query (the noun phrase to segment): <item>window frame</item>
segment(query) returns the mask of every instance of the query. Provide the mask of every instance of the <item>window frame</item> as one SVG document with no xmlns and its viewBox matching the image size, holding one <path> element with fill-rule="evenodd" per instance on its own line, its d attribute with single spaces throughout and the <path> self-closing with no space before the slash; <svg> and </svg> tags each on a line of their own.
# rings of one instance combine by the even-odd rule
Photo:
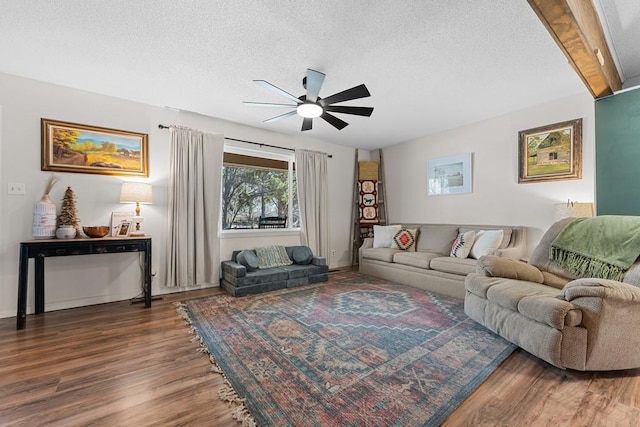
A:
<svg viewBox="0 0 640 427">
<path fill-rule="evenodd" d="M 287 216 L 288 220 L 288 227 L 280 229 L 223 229 L 222 222 L 222 198 L 220 205 L 219 235 L 221 239 L 232 238 L 239 238 L 265 236 L 291 235 L 300 233 L 300 228 L 291 226 L 291 218 L 293 218 L 293 177 L 295 158 L 295 152 L 280 150 L 274 148 L 259 146 L 255 147 L 244 144 L 231 141 L 225 140 L 224 149 L 224 153 L 231 153 L 288 162 L 288 172 L 289 200 Z"/>
</svg>

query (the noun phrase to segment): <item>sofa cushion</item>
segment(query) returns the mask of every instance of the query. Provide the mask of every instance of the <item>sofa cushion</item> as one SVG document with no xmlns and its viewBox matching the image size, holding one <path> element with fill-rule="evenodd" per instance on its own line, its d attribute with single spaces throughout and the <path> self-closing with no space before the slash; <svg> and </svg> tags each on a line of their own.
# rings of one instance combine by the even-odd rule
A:
<svg viewBox="0 0 640 427">
<path fill-rule="evenodd" d="M 475 231 L 468 231 L 466 232 L 460 232 L 457 237 L 452 244 L 449 256 L 457 258 L 467 258 L 470 252 L 474 242 L 475 236 Z"/>
<path fill-rule="evenodd" d="M 549 272 L 543 271 L 543 282 L 545 285 L 553 287 L 557 289 L 562 289 L 570 280 L 561 276 L 559 276 Z"/>
<path fill-rule="evenodd" d="M 477 260 L 467 258 L 443 257 L 438 257 L 430 260 L 430 268 L 437 271 L 461 275 L 466 275 L 476 271 Z"/>
<path fill-rule="evenodd" d="M 486 276 L 507 278 L 509 279 L 524 280 L 539 283 L 544 283 L 544 278 L 543 273 L 535 267 L 520 261 L 491 255 L 480 257 L 477 263 L 477 271 L 482 273 Z"/>
<path fill-rule="evenodd" d="M 258 258 L 254 251 L 250 250 L 242 250 L 237 254 L 236 259 L 237 263 L 242 265 L 250 272 L 255 270 L 259 268 L 259 263 Z"/>
<path fill-rule="evenodd" d="M 415 251 L 416 247 L 417 230 L 413 229 L 401 228 L 393 237 L 393 241 L 392 248 L 399 249 L 405 251 Z"/>
<path fill-rule="evenodd" d="M 551 261 L 549 256 L 552 242 L 568 223 L 574 220 L 574 218 L 565 218 L 554 223 L 545 233 L 536 247 L 533 251 L 529 259 L 529 264 L 533 265 L 542 271 L 546 271 L 558 276 L 572 280 L 577 278 L 577 276 L 571 274 L 558 266 L 555 262 Z"/>
<path fill-rule="evenodd" d="M 517 312 L 518 310 L 518 305 L 522 299 L 526 297 L 543 296 L 556 297 L 561 293 L 556 289 L 540 284 L 526 281 L 510 279 L 503 279 L 487 289 L 486 297 L 488 300 L 504 308 Z"/>
<path fill-rule="evenodd" d="M 399 264 L 406 265 L 419 268 L 429 269 L 431 260 L 441 256 L 440 254 L 437 254 L 425 252 L 399 252 L 393 255 L 393 263 Z"/>
<path fill-rule="evenodd" d="M 419 235 L 416 247 L 417 251 L 422 252 L 436 253 L 438 254 L 447 255 L 450 253 L 452 245 L 458 234 L 458 226 L 448 225 L 421 225 L 418 230 Z"/>
<path fill-rule="evenodd" d="M 295 264 L 304 265 L 310 264 L 313 258 L 313 254 L 311 250 L 308 246 L 298 246 L 293 249 L 292 253 L 291 258 Z"/>
<path fill-rule="evenodd" d="M 363 258 L 365 258 L 382 261 L 391 263 L 393 260 L 393 256 L 400 251 L 399 249 L 387 248 L 368 248 L 362 251 Z"/>
<path fill-rule="evenodd" d="M 374 234 L 373 247 L 376 248 L 391 248 L 393 244 L 393 238 L 397 232 L 401 230 L 402 227 L 399 225 L 395 225 L 385 226 L 373 225 Z"/>
</svg>

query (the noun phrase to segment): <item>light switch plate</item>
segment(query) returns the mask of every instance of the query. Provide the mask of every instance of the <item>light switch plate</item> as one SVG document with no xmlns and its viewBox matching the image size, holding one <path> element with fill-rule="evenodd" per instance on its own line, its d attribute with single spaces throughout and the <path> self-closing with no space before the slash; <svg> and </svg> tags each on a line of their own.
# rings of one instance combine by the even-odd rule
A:
<svg viewBox="0 0 640 427">
<path fill-rule="evenodd" d="M 13 195 L 25 195 L 26 193 L 26 187 L 24 183 L 8 183 L 8 194 Z"/>
</svg>

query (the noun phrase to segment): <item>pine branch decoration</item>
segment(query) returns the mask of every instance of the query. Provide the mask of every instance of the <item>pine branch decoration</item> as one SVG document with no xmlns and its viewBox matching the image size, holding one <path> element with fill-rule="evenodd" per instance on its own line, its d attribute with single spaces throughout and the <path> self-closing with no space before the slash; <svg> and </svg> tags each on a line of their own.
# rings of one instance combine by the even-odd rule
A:
<svg viewBox="0 0 640 427">
<path fill-rule="evenodd" d="M 60 213 L 57 218 L 57 226 L 59 227 L 63 225 L 72 225 L 75 229 L 79 236 L 80 234 L 79 223 L 79 219 L 77 215 L 76 202 L 76 196 L 71 187 L 67 187 L 63 197 L 61 206 Z"/>
</svg>

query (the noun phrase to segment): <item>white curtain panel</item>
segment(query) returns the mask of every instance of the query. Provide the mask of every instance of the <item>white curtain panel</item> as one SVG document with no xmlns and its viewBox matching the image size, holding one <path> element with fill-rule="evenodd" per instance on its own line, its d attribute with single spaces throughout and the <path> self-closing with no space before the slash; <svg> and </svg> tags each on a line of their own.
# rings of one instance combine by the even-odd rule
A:
<svg viewBox="0 0 640 427">
<path fill-rule="evenodd" d="M 318 152 L 296 149 L 295 154 L 295 163 L 300 215 L 301 243 L 310 247 L 314 254 L 328 259 L 329 251 L 329 207 L 327 154 Z"/>
<path fill-rule="evenodd" d="M 224 144 L 224 136 L 209 134 L 195 130 L 171 127 L 171 152 L 169 184 L 168 219 L 169 223 L 167 259 L 166 267 L 167 286 L 182 287 L 210 284 L 217 284 L 219 280 L 220 252 L 218 229 L 221 194 L 221 180 Z"/>
</svg>

